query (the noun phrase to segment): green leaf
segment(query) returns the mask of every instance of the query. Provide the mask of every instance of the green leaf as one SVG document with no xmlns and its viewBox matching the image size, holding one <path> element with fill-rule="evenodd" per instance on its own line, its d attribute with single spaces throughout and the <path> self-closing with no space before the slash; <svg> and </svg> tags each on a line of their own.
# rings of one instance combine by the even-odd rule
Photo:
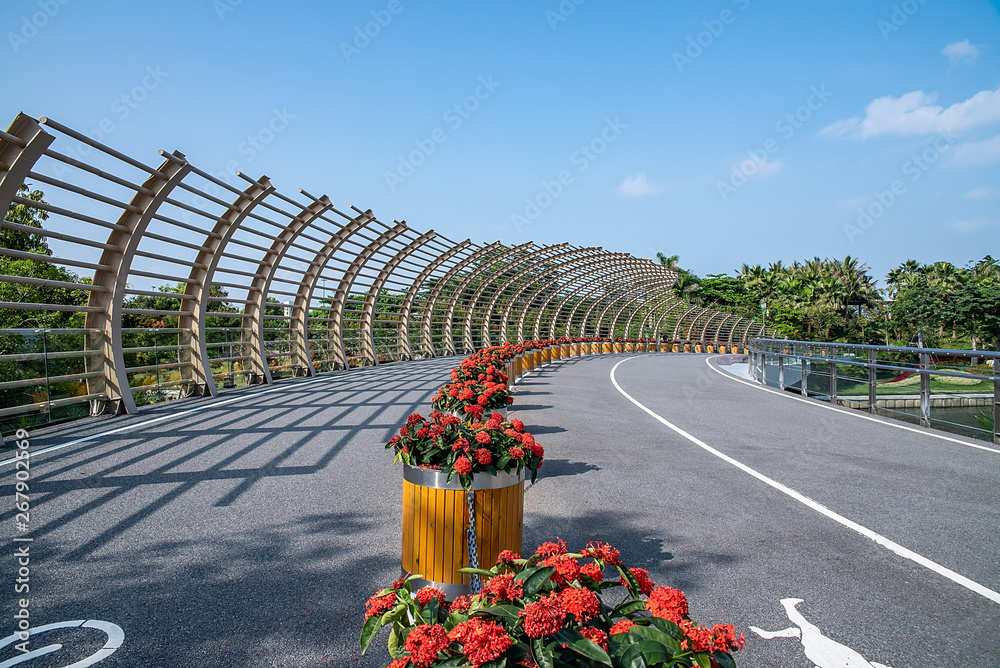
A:
<svg viewBox="0 0 1000 668">
<path fill-rule="evenodd" d="M 651 641 L 643 641 L 629 646 L 622 655 L 620 663 L 621 668 L 648 668 L 657 664 L 665 664 L 673 658 L 664 647 L 658 643 Z"/>
<path fill-rule="evenodd" d="M 711 659 L 707 653 L 697 653 L 693 655 L 694 660 L 700 668 L 711 668 Z"/>
<path fill-rule="evenodd" d="M 717 651 L 711 654 L 711 659 L 721 668 L 736 668 L 736 664 L 734 659 L 727 652 Z"/>
<path fill-rule="evenodd" d="M 640 592 L 641 588 L 638 582 L 632 573 L 628 569 L 616 564 L 616 568 L 627 584 L 630 590 L 636 593 Z"/>
<path fill-rule="evenodd" d="M 650 620 L 651 624 L 665 633 L 679 641 L 683 640 L 685 637 L 685 633 L 677 624 L 665 619 L 657 617 L 651 617 Z"/>
<path fill-rule="evenodd" d="M 564 628 L 554 635 L 555 639 L 567 645 L 571 649 L 581 655 L 606 665 L 611 666 L 611 660 L 607 653 L 598 645 L 578 632 L 573 630 Z"/>
<path fill-rule="evenodd" d="M 530 639 L 530 645 L 532 660 L 541 668 L 555 668 L 552 654 L 550 650 L 545 646 L 543 638 Z"/>
<path fill-rule="evenodd" d="M 481 664 L 480 668 L 505 668 L 507 665 L 507 658 L 501 658 L 494 661 L 482 664 Z"/>
<path fill-rule="evenodd" d="M 522 581 L 522 587 L 526 598 L 535 594 L 549 579 L 556 569 L 553 567 L 540 567 L 527 571 L 522 571 L 518 580 Z M 526 572 L 531 574 L 525 577 Z"/>
<path fill-rule="evenodd" d="M 360 637 L 360 646 L 362 654 L 366 652 L 368 648 L 375 636 L 382 627 L 381 621 L 379 616 L 373 616 L 368 618 L 364 624 Z"/>
<path fill-rule="evenodd" d="M 478 568 L 462 568 L 457 571 L 461 573 L 476 574 L 491 578 L 497 575 L 495 571 L 490 570 L 486 570 Z"/>
<path fill-rule="evenodd" d="M 500 458 L 497 464 L 497 469 L 505 469 L 509 464 L 511 460 L 511 456 L 508 454 Z"/>
<path fill-rule="evenodd" d="M 637 625 L 629 629 L 629 632 L 637 635 L 647 640 L 657 642 L 665 647 L 674 654 L 681 653 L 681 646 L 677 639 L 657 628 Z"/>
<path fill-rule="evenodd" d="M 458 656 L 446 660 L 440 663 L 436 663 L 437 668 L 449 668 L 459 666 L 466 665 L 466 657 L 462 656 Z"/>
<path fill-rule="evenodd" d="M 497 606 L 483 607 L 476 610 L 474 615 L 484 614 L 517 620 L 520 616 L 520 608 L 516 606 L 506 605 L 499 605 Z"/>
<path fill-rule="evenodd" d="M 394 659 L 401 658 L 400 653 L 401 653 L 400 649 L 401 643 L 399 636 L 398 628 L 393 627 L 388 642 L 388 649 L 389 653 Z"/>
<path fill-rule="evenodd" d="M 645 610 L 646 606 L 646 601 L 642 600 L 637 601 L 629 601 L 621 604 L 615 608 L 611 615 L 612 618 L 622 617 L 639 611 Z"/>
</svg>

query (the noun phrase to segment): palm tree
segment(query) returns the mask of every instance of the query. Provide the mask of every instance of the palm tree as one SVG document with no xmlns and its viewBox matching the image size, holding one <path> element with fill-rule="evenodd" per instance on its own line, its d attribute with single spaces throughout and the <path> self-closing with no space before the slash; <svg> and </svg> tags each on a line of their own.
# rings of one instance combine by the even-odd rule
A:
<svg viewBox="0 0 1000 668">
<path fill-rule="evenodd" d="M 656 257 L 657 261 L 663 266 L 672 271 L 681 271 L 678 264 L 679 260 L 679 255 L 666 256 L 663 252 L 657 252 Z"/>
<path fill-rule="evenodd" d="M 678 271 L 678 280 L 673 284 L 672 288 L 674 292 L 679 298 L 696 304 L 698 300 L 699 278 L 689 271 L 682 269 Z"/>
</svg>

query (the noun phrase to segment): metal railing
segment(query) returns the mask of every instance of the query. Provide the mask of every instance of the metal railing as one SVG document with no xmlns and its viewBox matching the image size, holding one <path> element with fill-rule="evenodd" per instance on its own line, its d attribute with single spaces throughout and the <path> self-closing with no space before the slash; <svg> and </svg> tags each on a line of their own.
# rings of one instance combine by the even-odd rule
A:
<svg viewBox="0 0 1000 668">
<path fill-rule="evenodd" d="M 1000 356 L 1000 352 L 813 342 L 763 338 L 752 338 L 749 347 L 749 374 L 759 383 L 837 404 L 915 422 L 925 427 L 932 427 L 985 439 L 1000 445 Z"/>
</svg>

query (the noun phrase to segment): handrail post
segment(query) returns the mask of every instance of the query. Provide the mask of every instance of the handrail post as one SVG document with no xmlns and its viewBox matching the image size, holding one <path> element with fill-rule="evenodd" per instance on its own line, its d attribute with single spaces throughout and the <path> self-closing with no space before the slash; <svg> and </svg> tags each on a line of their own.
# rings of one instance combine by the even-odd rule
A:
<svg viewBox="0 0 1000 668">
<path fill-rule="evenodd" d="M 831 359 L 830 388 L 830 393 L 829 400 L 831 404 L 836 405 L 837 403 L 837 380 L 838 376 L 837 371 L 837 353 L 836 348 L 831 348 L 832 352 Z"/>
<path fill-rule="evenodd" d="M 994 358 L 994 385 L 993 408 L 993 438 L 995 444 L 1000 445 L 1000 359 Z"/>
<path fill-rule="evenodd" d="M 868 411 L 871 415 L 876 413 L 876 370 L 874 365 L 876 364 L 876 350 L 869 350 L 868 360 L 869 364 L 868 369 Z"/>
<path fill-rule="evenodd" d="M 930 363 L 930 356 L 925 353 L 921 353 L 919 357 L 920 389 L 920 424 L 924 427 L 931 427 L 930 412 L 930 389 L 929 385 L 930 377 L 929 371 Z"/>
<path fill-rule="evenodd" d="M 778 388 L 783 391 L 785 389 L 784 382 L 784 355 L 782 351 L 778 355 Z"/>
<path fill-rule="evenodd" d="M 804 357 L 800 360 L 801 364 L 801 378 L 800 395 L 808 397 L 808 361 Z"/>
</svg>

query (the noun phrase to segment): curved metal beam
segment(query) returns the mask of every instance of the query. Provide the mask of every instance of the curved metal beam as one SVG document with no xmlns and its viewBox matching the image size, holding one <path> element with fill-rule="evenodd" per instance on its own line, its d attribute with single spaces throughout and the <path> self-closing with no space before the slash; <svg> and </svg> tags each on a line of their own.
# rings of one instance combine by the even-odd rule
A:
<svg viewBox="0 0 1000 668">
<path fill-rule="evenodd" d="M 501 257 L 506 253 L 512 252 L 497 241 L 480 248 L 448 271 L 438 282 L 434 287 L 422 314 L 421 329 L 423 354 L 427 357 L 434 357 L 436 353 L 433 345 L 432 326 L 433 313 L 437 302 L 443 289 L 451 280 L 472 263 L 484 258 L 495 250 L 506 249 L 500 253 Z M 448 330 L 447 346 L 451 354 L 455 354 L 453 345 L 450 343 L 451 315 L 454 311 L 455 303 L 462 290 L 457 288 L 452 294 L 446 307 L 446 318 L 443 322 L 443 327 Z M 471 271 L 460 283 L 460 288 L 466 285 L 466 281 L 477 272 Z"/>
<path fill-rule="evenodd" d="M 467 239 L 455 245 L 439 255 L 423 269 L 410 286 L 402 303 L 397 321 L 397 337 L 401 359 L 413 359 L 412 353 L 409 342 L 409 314 L 419 290 L 432 274 L 436 270 L 444 263 L 460 252 L 471 246 L 471 241 Z"/>
<path fill-rule="evenodd" d="M 212 396 L 217 395 L 207 343 L 206 321 L 210 299 L 210 291 L 218 266 L 226 247 L 249 213 L 275 190 L 267 177 L 263 175 L 239 195 L 227 211 L 218 218 L 197 255 L 184 290 L 193 314 L 179 316 L 178 329 L 191 329 L 191 371 L 195 382 L 203 384 L 205 394 Z"/>
<path fill-rule="evenodd" d="M 570 285 L 566 278 L 574 275 L 587 266 L 596 266 L 605 251 L 599 247 L 589 249 L 581 249 L 581 254 L 568 262 L 562 267 L 563 272 L 559 277 L 560 283 L 551 291 L 542 308 L 536 313 L 538 322 L 543 316 L 544 308 L 559 291 Z M 524 340 L 524 325 L 532 303 L 547 289 L 553 287 L 542 282 L 527 298 L 518 318 L 516 338 L 519 341 Z M 502 329 L 506 333 L 510 310 L 520 297 L 520 293 L 513 297 L 504 315 Z M 541 337 L 535 336 L 536 340 Z"/>
<path fill-rule="evenodd" d="M 363 347 L 362 352 L 362 364 L 369 360 L 373 365 L 378 365 L 378 358 L 373 335 L 373 324 L 374 310 L 378 296 L 388 278 L 401 262 L 418 248 L 426 244 L 437 236 L 435 231 L 431 230 L 416 238 L 404 247 L 391 259 L 382 268 L 370 288 L 362 309 L 360 332 Z"/>
<path fill-rule="evenodd" d="M 343 315 L 344 307 L 359 273 L 373 255 L 407 229 L 405 222 L 400 222 L 384 231 L 373 240 L 355 257 L 346 271 L 337 289 L 331 302 L 331 309 L 328 321 L 328 335 L 331 345 L 335 345 L 334 351 L 339 352 L 344 369 L 350 368 L 348 362 L 343 336 Z"/>
</svg>

